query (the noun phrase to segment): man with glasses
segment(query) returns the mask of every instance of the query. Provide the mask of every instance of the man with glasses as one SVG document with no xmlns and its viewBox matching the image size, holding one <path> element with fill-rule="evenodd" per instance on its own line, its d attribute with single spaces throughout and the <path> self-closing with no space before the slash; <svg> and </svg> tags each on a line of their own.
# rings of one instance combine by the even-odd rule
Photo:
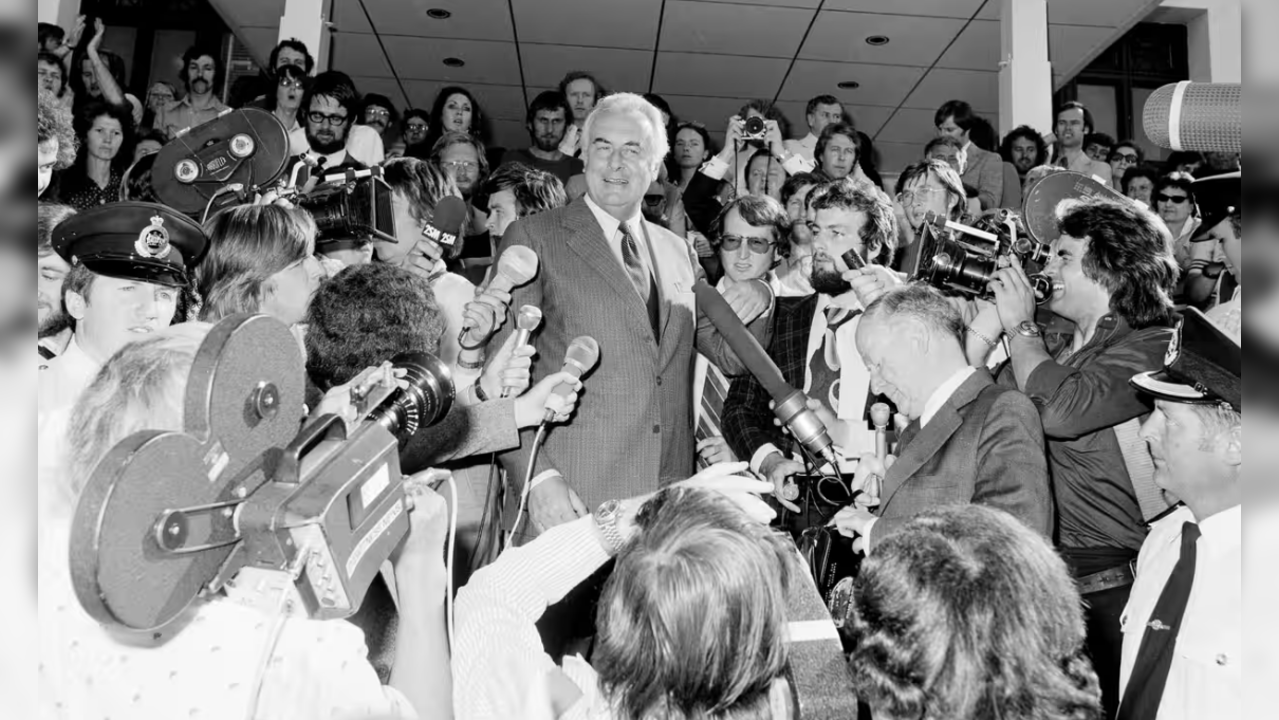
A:
<svg viewBox="0 0 1279 720">
<path fill-rule="evenodd" d="M 366 126 L 353 126 L 361 105 L 360 97 L 350 77 L 340 71 L 329 71 L 317 75 L 304 96 L 301 105 L 306 137 L 311 152 L 323 159 L 322 172 L 346 166 L 363 167 L 380 164 L 384 158 L 381 140 L 376 131 Z"/>
<path fill-rule="evenodd" d="M 364 96 L 363 110 L 360 115 L 360 124 L 372 128 L 381 136 L 384 146 L 389 145 L 389 141 L 398 122 L 399 114 L 391 100 L 384 95 L 370 93 Z"/>
<path fill-rule="evenodd" d="M 430 119 L 428 110 L 417 108 L 413 108 L 406 111 L 400 125 L 400 140 L 393 147 L 388 156 L 399 156 L 408 155 L 413 148 L 425 142 L 430 126 Z M 425 156 L 427 152 L 419 152 L 413 156 Z"/>
<path fill-rule="evenodd" d="M 1110 152 L 1107 159 L 1112 171 L 1112 188 L 1123 193 L 1122 185 L 1125 174 L 1129 168 L 1139 166 L 1144 160 L 1144 153 L 1133 140 L 1125 140 L 1116 144 Z"/>
<path fill-rule="evenodd" d="M 913 272 L 917 263 L 921 244 L 919 240 L 920 232 L 928 212 L 933 212 L 945 219 L 958 221 L 964 212 L 966 197 L 960 177 L 951 166 L 940 160 L 931 159 L 907 167 L 899 176 L 896 189 L 898 201 L 909 229 L 909 234 L 903 232 L 903 242 L 893 266 L 909 275 Z"/>
</svg>

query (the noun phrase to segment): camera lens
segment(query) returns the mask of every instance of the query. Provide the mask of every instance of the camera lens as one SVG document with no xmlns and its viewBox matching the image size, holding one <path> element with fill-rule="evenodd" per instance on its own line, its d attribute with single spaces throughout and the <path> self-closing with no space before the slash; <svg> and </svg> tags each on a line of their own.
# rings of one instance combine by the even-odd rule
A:
<svg viewBox="0 0 1279 720">
<path fill-rule="evenodd" d="M 453 402 L 455 392 L 449 368 L 437 358 L 427 353 L 410 353 L 397 356 L 392 360 L 393 368 L 406 370 L 407 387 L 397 391 L 382 405 L 370 415 L 371 419 L 383 426 L 402 443 L 406 441 L 421 428 L 432 425 L 447 414 Z"/>
<path fill-rule="evenodd" d="M 765 121 L 759 116 L 751 116 L 745 120 L 744 130 L 746 135 L 755 136 L 762 136 L 765 131 Z"/>
</svg>

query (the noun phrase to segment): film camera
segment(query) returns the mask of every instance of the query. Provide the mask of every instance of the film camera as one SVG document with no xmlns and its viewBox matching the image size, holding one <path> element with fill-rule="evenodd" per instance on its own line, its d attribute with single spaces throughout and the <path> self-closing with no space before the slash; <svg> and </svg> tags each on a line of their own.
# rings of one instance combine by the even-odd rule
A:
<svg viewBox="0 0 1279 720">
<path fill-rule="evenodd" d="M 430 354 L 397 357 L 392 363 L 407 370 L 407 387 L 372 385 L 351 391 L 361 418 L 352 429 L 334 415 L 325 415 L 299 431 L 305 374 L 296 340 L 283 323 L 262 315 L 238 315 L 222 320 L 209 333 L 194 359 L 186 390 L 183 432 L 140 431 L 121 441 L 97 464 L 77 504 L 71 535 L 72 583 L 81 605 L 99 622 L 136 631 L 178 632 L 178 619 L 196 597 L 230 587 L 264 607 L 282 606 L 287 597 L 311 619 L 345 618 L 358 609 L 373 578 L 409 530 L 407 501 L 399 464 L 398 445 L 448 412 L 454 397 L 448 368 Z"/>
<path fill-rule="evenodd" d="M 741 137 L 744 141 L 759 140 L 764 140 L 767 132 L 766 123 L 764 118 L 756 115 L 745 118 Z"/>
<path fill-rule="evenodd" d="M 940 289 L 956 291 L 973 296 L 991 298 L 988 284 L 998 269 L 998 259 L 1005 255 L 1020 264 L 1027 273 L 1037 303 L 1042 304 L 1051 298 L 1055 290 L 1053 281 L 1041 272 L 1051 256 L 1050 245 L 1058 237 L 1057 218 L 1062 202 L 1075 202 L 1097 197 L 1119 202 L 1131 202 L 1107 186 L 1081 173 L 1061 172 L 1044 177 L 1028 189 L 1021 213 L 1004 208 L 987 214 L 970 225 L 948 220 L 929 211 L 921 230 L 921 248 L 915 267 L 907 269 L 911 280 L 921 280 Z"/>
<path fill-rule="evenodd" d="M 297 192 L 294 202 L 311 213 L 318 227 L 317 245 L 357 247 L 373 240 L 396 242 L 396 232 L 390 187 L 383 178 L 381 167 L 359 169 L 347 168 L 324 175 L 316 186 L 307 193 Z"/>
</svg>

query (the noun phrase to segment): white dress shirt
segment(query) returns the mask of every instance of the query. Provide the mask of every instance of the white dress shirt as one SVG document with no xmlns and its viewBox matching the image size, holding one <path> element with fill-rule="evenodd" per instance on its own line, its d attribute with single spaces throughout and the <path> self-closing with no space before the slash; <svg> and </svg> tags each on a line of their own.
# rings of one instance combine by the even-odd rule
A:
<svg viewBox="0 0 1279 720">
<path fill-rule="evenodd" d="M 604 236 L 620 266 L 625 270 L 626 266 L 622 254 L 622 239 L 620 231 L 621 221 L 603 209 L 587 194 L 585 198 L 588 207 L 600 225 Z M 643 220 L 638 204 L 634 214 L 626 220 L 627 226 L 637 245 L 637 253 L 639 260 L 651 275 L 653 270 L 647 246 L 647 239 L 643 227 Z"/>
<path fill-rule="evenodd" d="M 815 149 L 818 138 L 811 131 L 802 139 L 793 139 L 784 141 L 783 145 L 786 150 L 805 159 L 810 162 L 815 161 Z"/>
<path fill-rule="evenodd" d="M 1242 513 L 1239 505 L 1200 521 L 1193 583 L 1182 622 L 1175 641 L 1174 655 L 1156 720 L 1182 720 L 1242 718 Z M 1119 694 L 1124 696 L 1150 616 L 1180 556 L 1181 535 L 1184 522 L 1196 520 L 1189 508 L 1183 507 L 1154 523 L 1140 551 L 1130 598 L 1119 622 L 1124 633 Z"/>
</svg>

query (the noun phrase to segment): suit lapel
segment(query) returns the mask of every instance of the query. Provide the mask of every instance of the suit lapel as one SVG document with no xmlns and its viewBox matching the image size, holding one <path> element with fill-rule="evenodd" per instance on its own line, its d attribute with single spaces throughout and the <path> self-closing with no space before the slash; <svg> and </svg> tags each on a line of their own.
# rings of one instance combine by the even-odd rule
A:
<svg viewBox="0 0 1279 720">
<path fill-rule="evenodd" d="M 961 384 L 924 427 L 904 446 L 898 459 L 885 475 L 881 492 L 881 513 L 896 492 L 926 463 L 939 451 L 963 423 L 959 410 L 974 400 L 984 387 L 993 383 L 986 370 L 978 369 Z"/>
<path fill-rule="evenodd" d="M 593 270 L 599 274 L 629 309 L 627 315 L 646 330 L 651 338 L 653 332 L 648 321 L 648 310 L 635 291 L 632 283 L 610 248 L 601 228 L 584 199 L 580 198 L 570 204 L 563 224 L 568 231 L 568 246 Z"/>
</svg>

